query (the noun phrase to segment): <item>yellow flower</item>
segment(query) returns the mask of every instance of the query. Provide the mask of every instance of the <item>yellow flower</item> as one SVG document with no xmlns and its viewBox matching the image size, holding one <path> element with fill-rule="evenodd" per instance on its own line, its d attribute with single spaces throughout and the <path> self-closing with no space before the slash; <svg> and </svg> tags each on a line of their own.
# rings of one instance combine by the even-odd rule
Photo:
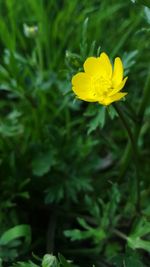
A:
<svg viewBox="0 0 150 267">
<path fill-rule="evenodd" d="M 85 101 L 92 102 L 98 102 L 103 105 L 108 105 L 123 98 L 127 94 L 125 91 L 124 93 L 120 92 L 126 83 L 127 77 L 123 79 L 123 65 L 121 60 L 119 57 L 115 58 L 114 67 L 112 71 L 112 66 L 108 57 L 106 53 L 102 52 L 99 58 L 93 57 L 87 58 L 84 64 L 84 72 L 80 72 L 72 77 L 72 89 L 78 98 Z"/>
</svg>

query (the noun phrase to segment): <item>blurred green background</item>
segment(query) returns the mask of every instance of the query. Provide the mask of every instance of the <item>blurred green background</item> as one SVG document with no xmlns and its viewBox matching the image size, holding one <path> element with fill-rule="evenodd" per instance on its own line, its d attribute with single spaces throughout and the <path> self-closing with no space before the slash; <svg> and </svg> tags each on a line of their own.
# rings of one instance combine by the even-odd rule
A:
<svg viewBox="0 0 150 267">
<path fill-rule="evenodd" d="M 149 267 L 150 239 L 150 188 L 149 184 L 150 166 L 150 113 L 148 88 L 150 89 L 150 7 L 149 1 L 85 0 L 25 0 L 0 0 L 0 163 L 0 266 L 33 267 L 40 266 L 45 267 L 68 266 L 131 267 Z M 136 136 L 140 153 L 140 169 L 141 211 L 137 215 L 136 204 L 135 181 L 135 169 L 130 146 L 125 132 L 115 111 L 111 105 L 108 109 L 97 104 L 92 104 L 76 100 L 71 90 L 71 77 L 82 69 L 83 63 L 88 56 L 98 56 L 104 50 L 112 60 L 118 55 L 122 58 L 128 80 L 126 87 L 128 94 L 126 101 L 118 103 L 127 117 L 130 126 Z M 57 258 L 49 254 L 57 255 L 62 254 Z M 65 258 L 74 261 L 69 263 Z"/>
</svg>

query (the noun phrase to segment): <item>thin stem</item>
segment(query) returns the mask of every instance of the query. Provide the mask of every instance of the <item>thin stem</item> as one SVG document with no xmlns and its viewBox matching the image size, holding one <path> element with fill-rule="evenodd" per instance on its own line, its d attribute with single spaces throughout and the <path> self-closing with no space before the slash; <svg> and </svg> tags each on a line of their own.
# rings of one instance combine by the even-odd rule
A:
<svg viewBox="0 0 150 267">
<path fill-rule="evenodd" d="M 129 125 L 127 121 L 125 116 L 124 115 L 122 111 L 116 103 L 113 104 L 113 105 L 121 120 L 124 126 L 127 131 L 130 141 L 132 145 L 133 149 L 134 152 L 138 152 L 135 150 L 137 150 L 136 146 L 131 130 Z"/>
<path fill-rule="evenodd" d="M 113 229 L 113 231 L 111 231 L 119 237 L 123 239 L 123 240 L 127 240 L 128 238 L 125 234 L 121 232 L 117 229 Z"/>
<path fill-rule="evenodd" d="M 42 48 L 39 38 L 37 38 L 36 42 L 37 48 L 37 52 L 39 64 L 39 68 L 42 74 L 43 66 L 43 61 Z"/>
<path fill-rule="evenodd" d="M 126 101 L 126 107 L 124 104 L 122 107 L 127 115 L 128 116 L 129 116 L 131 120 L 135 123 L 139 123 L 139 119 L 137 115 L 129 103 L 129 102 Z"/>
<path fill-rule="evenodd" d="M 123 125 L 127 132 L 131 145 L 133 152 L 135 162 L 136 178 L 137 197 L 137 201 L 136 205 L 137 209 L 137 212 L 140 212 L 140 181 L 139 176 L 138 159 L 138 150 L 136 140 L 133 135 L 129 125 L 124 114 L 117 104 L 115 102 L 113 105 L 115 109 L 118 114 Z"/>
<path fill-rule="evenodd" d="M 150 66 L 148 70 L 148 75 L 146 80 L 143 92 L 143 98 L 140 105 L 137 114 L 137 118 L 138 116 L 139 122 L 135 125 L 134 130 L 134 138 L 136 141 L 137 142 L 140 132 L 146 108 L 148 104 L 148 102 L 150 98 Z M 129 164 L 132 152 L 131 148 L 131 144 L 129 142 L 126 148 L 123 156 L 121 160 L 120 167 L 121 165 L 120 172 L 120 180 L 123 177 L 126 171 Z"/>
<path fill-rule="evenodd" d="M 144 92 L 143 95 L 144 93 L 143 99 L 140 106 L 139 105 L 138 116 L 142 122 L 143 119 L 145 110 L 145 109 L 147 105 L 150 98 L 150 66 L 149 66 L 147 79 L 146 80 L 144 88 Z"/>
<path fill-rule="evenodd" d="M 53 253 L 54 251 L 55 243 L 54 239 L 55 240 L 56 225 L 57 223 L 57 215 L 55 209 L 54 212 L 51 213 L 48 226 L 47 237 L 47 253 Z"/>
</svg>

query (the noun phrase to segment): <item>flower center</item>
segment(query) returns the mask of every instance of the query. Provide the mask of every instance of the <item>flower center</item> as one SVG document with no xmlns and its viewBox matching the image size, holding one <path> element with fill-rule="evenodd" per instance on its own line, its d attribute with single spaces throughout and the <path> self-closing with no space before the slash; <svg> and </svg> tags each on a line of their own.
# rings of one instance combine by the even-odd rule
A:
<svg viewBox="0 0 150 267">
<path fill-rule="evenodd" d="M 100 98 L 104 98 L 107 97 L 108 92 L 111 90 L 112 85 L 111 80 L 107 79 L 102 76 L 98 76 L 100 77 L 94 77 L 92 83 L 93 89 L 96 96 Z"/>
</svg>

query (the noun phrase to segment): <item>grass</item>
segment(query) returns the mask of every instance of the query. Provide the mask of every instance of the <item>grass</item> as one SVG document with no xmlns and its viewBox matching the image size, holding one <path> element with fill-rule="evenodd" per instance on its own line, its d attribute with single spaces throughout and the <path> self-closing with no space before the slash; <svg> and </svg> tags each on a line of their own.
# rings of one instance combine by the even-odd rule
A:
<svg viewBox="0 0 150 267">
<path fill-rule="evenodd" d="M 122 267 L 146 267 L 149 263 L 148 257 L 150 252 L 149 229 L 149 171 L 149 122 L 150 118 L 149 99 L 149 24 L 150 11 L 143 0 L 145 6 L 138 3 L 113 0 L 107 1 L 86 0 L 80 1 L 29 0 L 25 1 L 8 0 L 4 1 L 0 0 L 0 45 L 1 49 L 0 62 L 0 174 L 1 178 L 0 195 L 0 250 L 1 266 L 31 267 L 40 266 L 44 267 L 59 266 L 75 266 Z M 111 105 L 107 110 L 98 104 L 92 104 L 75 100 L 71 90 L 71 78 L 73 74 L 82 70 L 84 60 L 89 56 L 98 56 L 102 50 L 107 52 L 113 61 L 115 56 L 120 56 L 123 60 L 126 74 L 129 78 L 126 87 L 128 95 L 125 102 L 120 102 L 119 106 L 124 113 L 138 146 L 139 154 L 141 210 L 139 215 L 136 210 L 135 171 L 133 157 L 126 133 L 122 127 L 115 111 Z M 44 256 L 44 254 L 56 254 L 62 253 L 67 259 L 74 260 L 69 264 L 60 254 L 58 257 Z"/>
</svg>

